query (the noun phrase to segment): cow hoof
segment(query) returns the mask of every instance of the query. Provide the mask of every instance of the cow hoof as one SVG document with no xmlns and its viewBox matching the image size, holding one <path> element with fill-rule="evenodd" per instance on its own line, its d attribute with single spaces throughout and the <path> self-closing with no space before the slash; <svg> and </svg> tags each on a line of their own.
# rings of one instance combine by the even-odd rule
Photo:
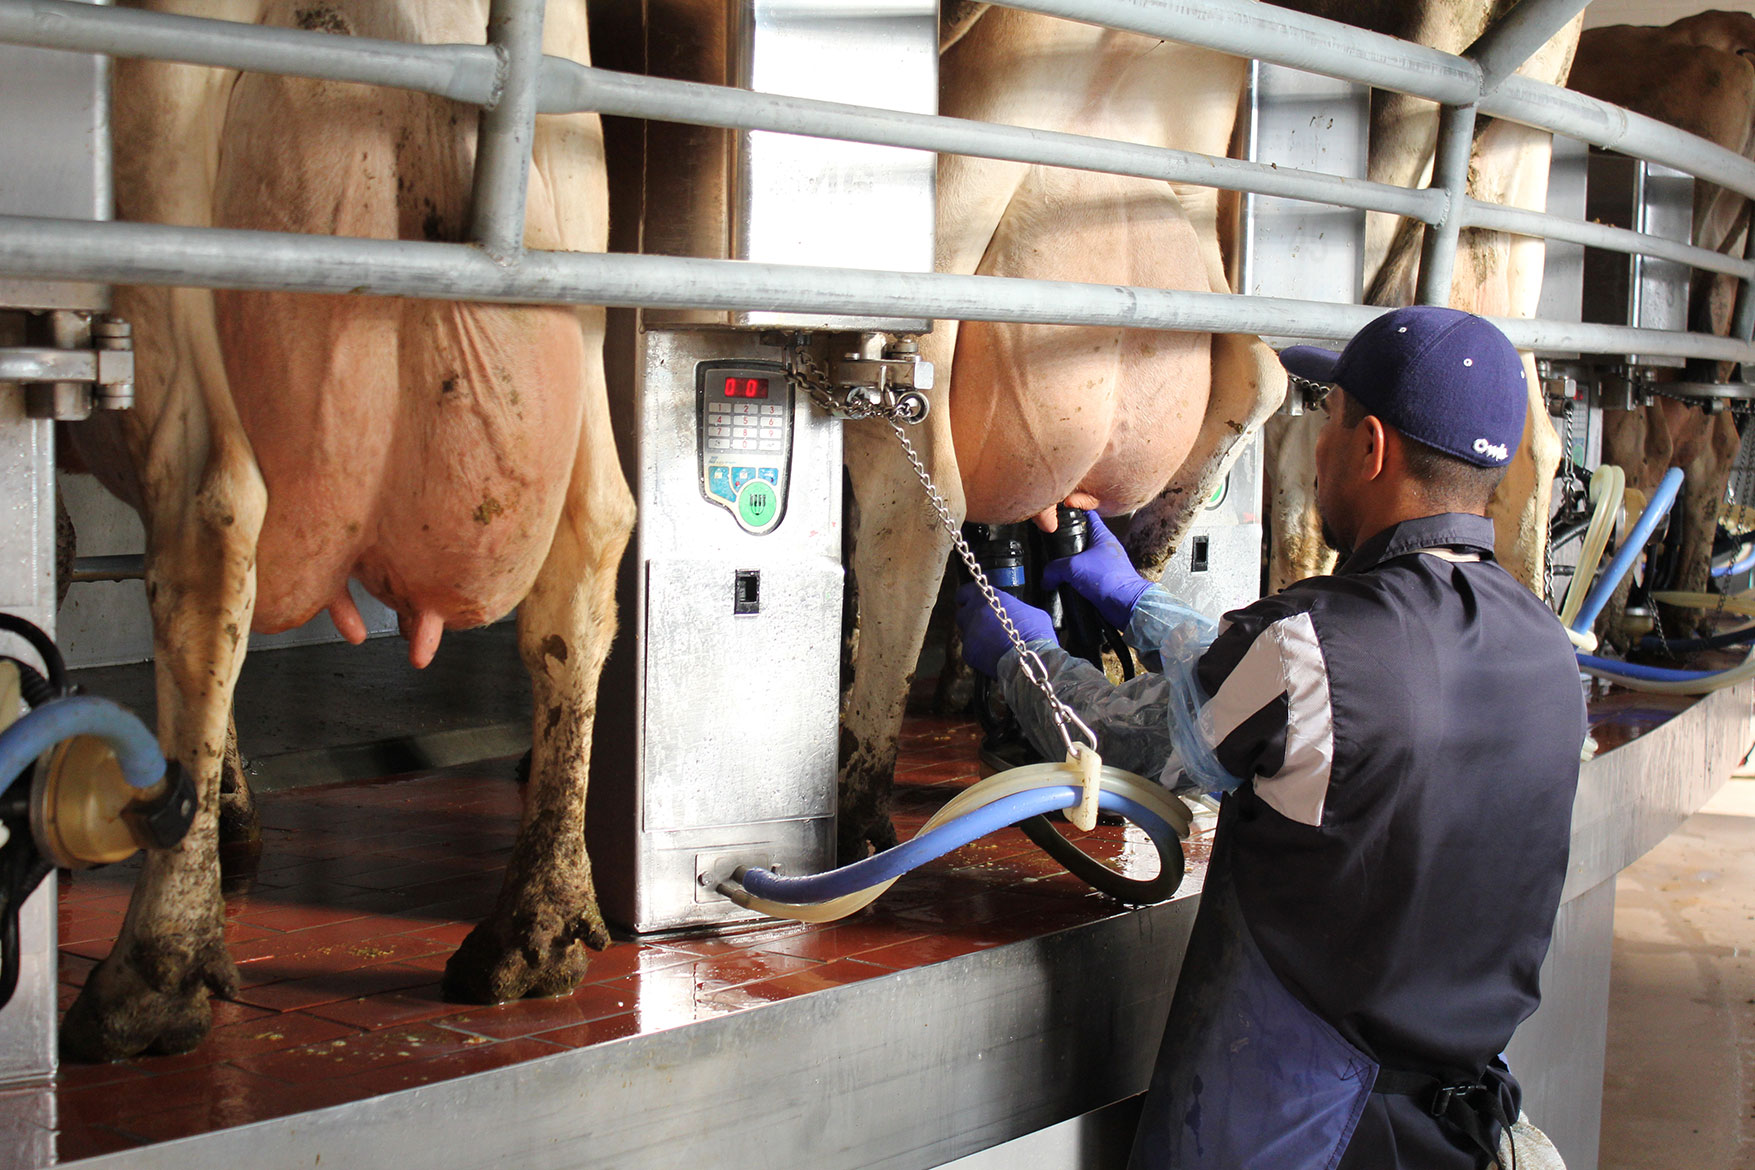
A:
<svg viewBox="0 0 1755 1170">
<path fill-rule="evenodd" d="M 450 1002 L 497 1003 L 528 997 L 552 997 L 570 994 L 582 980 L 589 964 L 588 949 L 603 950 L 611 940 L 595 908 L 564 921 L 558 916 L 516 916 L 510 929 L 502 928 L 499 914 L 477 925 L 447 962 L 440 990 Z"/>
<path fill-rule="evenodd" d="M 211 1028 L 210 992 L 226 997 L 235 992 L 238 974 L 222 942 L 216 941 L 196 955 L 176 955 L 163 950 L 156 956 L 142 957 L 149 948 L 142 946 L 122 956 L 120 945 L 91 974 L 61 1023 L 59 1052 L 64 1060 L 93 1063 L 114 1061 L 144 1053 L 169 1055 L 187 1052 L 199 1045 Z"/>
</svg>

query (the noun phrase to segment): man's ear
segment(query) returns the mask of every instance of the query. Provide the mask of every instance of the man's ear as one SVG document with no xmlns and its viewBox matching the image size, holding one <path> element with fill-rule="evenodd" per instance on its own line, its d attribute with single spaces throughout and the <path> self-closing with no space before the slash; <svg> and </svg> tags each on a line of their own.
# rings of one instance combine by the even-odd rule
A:
<svg viewBox="0 0 1755 1170">
<path fill-rule="evenodd" d="M 1385 426 L 1375 415 L 1367 415 L 1361 422 L 1359 428 L 1361 432 L 1359 453 L 1362 463 L 1360 470 L 1365 480 L 1377 480 L 1383 473 L 1387 458 L 1386 446 L 1387 438 Z"/>
</svg>

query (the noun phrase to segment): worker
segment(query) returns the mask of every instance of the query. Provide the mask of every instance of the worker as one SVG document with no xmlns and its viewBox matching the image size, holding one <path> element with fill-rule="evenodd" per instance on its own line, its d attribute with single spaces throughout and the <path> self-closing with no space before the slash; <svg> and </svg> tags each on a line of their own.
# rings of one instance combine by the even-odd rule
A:
<svg viewBox="0 0 1755 1170">
<path fill-rule="evenodd" d="M 1522 1094 L 1501 1056 L 1517 1025 L 1534 1011 L 1564 877 L 1586 711 L 1572 648 L 1553 612 L 1495 563 L 1486 503 L 1520 442 L 1527 400 L 1524 367 L 1505 335 L 1480 317 L 1440 307 L 1412 307 L 1375 318 L 1338 353 L 1299 345 L 1280 355 L 1290 374 L 1329 389 L 1316 452 L 1318 509 L 1341 566 L 1208 623 L 1139 575 L 1093 513 L 1094 542 L 1083 553 L 1049 565 L 1043 584 L 1071 583 L 1143 652 L 1163 654 L 1163 671 L 1117 685 L 1057 647 L 1047 615 L 1008 596 L 1001 602 L 1058 691 L 1095 731 L 1104 759 L 1184 790 L 1224 791 L 1201 900 L 1133 1149 L 1136 1170 L 1476 1170 L 1493 1164 Z M 973 587 L 963 589 L 958 618 L 969 664 L 997 679 L 1032 740 L 1046 753 L 1059 743 L 1045 700 L 1019 669 L 1020 655 Z M 1173 712 L 1187 686 L 1199 687 L 1182 718 Z M 1519 1141 L 1518 1165 L 1539 1163 Z"/>
</svg>

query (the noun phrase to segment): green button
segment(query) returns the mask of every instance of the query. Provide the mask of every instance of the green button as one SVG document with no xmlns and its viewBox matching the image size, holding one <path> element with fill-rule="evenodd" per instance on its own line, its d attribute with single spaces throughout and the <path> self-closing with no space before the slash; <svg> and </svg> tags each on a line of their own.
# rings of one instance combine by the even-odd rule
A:
<svg viewBox="0 0 1755 1170">
<path fill-rule="evenodd" d="M 758 479 L 746 483 L 738 494 L 737 503 L 739 517 L 746 526 L 752 529 L 761 529 L 771 524 L 777 516 L 780 502 L 776 488 L 765 481 Z"/>
</svg>

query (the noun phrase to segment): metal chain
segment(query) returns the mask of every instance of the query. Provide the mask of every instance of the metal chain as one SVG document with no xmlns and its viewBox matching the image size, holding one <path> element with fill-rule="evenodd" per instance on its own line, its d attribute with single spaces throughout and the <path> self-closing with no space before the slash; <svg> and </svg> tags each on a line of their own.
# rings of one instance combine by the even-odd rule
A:
<svg viewBox="0 0 1755 1170">
<path fill-rule="evenodd" d="M 951 514 L 949 505 L 931 478 L 925 464 L 903 429 L 903 421 L 915 421 L 902 398 L 886 394 L 887 401 L 854 392 L 842 400 L 821 367 L 801 344 L 788 349 L 785 363 L 790 378 L 826 410 L 860 419 L 880 419 L 890 425 L 906 457 L 925 490 L 927 499 L 981 594 L 1019 656 L 1023 675 L 1042 693 L 1070 759 L 1080 754 L 1080 746 L 1096 751 L 1096 736 L 1090 727 L 1054 693 L 1045 662 L 1024 641 Z M 1075 728 L 1083 735 L 1086 745 L 1076 745 L 1070 729 Z"/>
</svg>

